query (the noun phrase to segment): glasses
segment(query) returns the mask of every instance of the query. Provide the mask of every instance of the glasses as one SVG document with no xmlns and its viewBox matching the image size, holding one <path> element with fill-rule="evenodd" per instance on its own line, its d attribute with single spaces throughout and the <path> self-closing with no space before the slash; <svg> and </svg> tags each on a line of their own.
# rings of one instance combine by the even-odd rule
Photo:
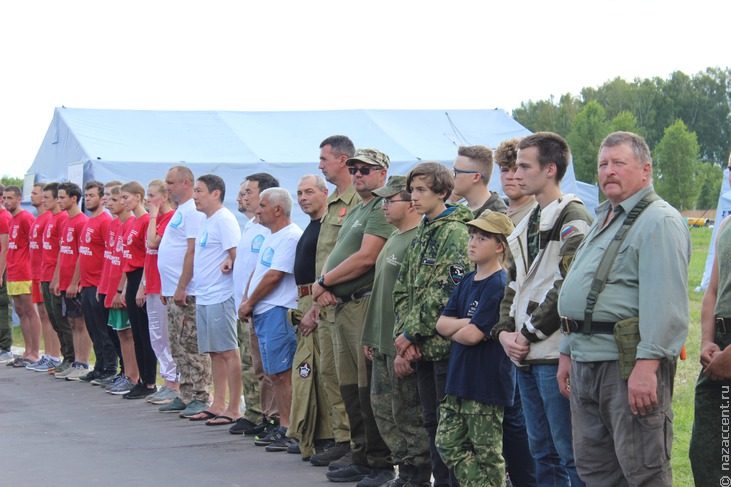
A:
<svg viewBox="0 0 731 487">
<path fill-rule="evenodd" d="M 463 170 L 454 168 L 452 171 L 455 178 L 459 174 L 480 174 L 482 179 L 484 179 L 484 175 L 478 172 L 479 171 L 469 170 Z"/>
<path fill-rule="evenodd" d="M 384 168 L 362 167 L 348 167 L 348 170 L 351 175 L 355 175 L 358 172 L 362 173 L 360 174 L 364 176 L 370 175 L 371 171 L 382 171 L 383 169 Z"/>
<path fill-rule="evenodd" d="M 381 201 L 381 205 L 385 207 L 391 206 L 393 203 L 404 202 L 410 203 L 412 201 L 410 200 L 390 200 L 384 199 Z"/>
</svg>

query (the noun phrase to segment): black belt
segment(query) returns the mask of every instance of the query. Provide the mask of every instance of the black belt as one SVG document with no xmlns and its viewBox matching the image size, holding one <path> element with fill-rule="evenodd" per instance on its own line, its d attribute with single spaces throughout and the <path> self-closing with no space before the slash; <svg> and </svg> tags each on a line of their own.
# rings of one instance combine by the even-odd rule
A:
<svg viewBox="0 0 731 487">
<path fill-rule="evenodd" d="M 716 317 L 716 328 L 718 333 L 724 335 L 728 333 L 729 328 L 731 328 L 731 318 Z"/>
<path fill-rule="evenodd" d="M 584 321 L 580 320 L 575 320 L 564 317 L 561 317 L 561 329 L 564 334 L 584 332 Z M 613 334 L 614 330 L 615 322 L 601 322 L 591 321 L 591 329 L 588 334 Z"/>
<path fill-rule="evenodd" d="M 343 297 L 338 297 L 337 300 L 338 304 L 342 304 L 357 300 L 371 295 L 373 290 L 369 290 L 365 290 L 359 291 L 347 296 Z"/>
</svg>

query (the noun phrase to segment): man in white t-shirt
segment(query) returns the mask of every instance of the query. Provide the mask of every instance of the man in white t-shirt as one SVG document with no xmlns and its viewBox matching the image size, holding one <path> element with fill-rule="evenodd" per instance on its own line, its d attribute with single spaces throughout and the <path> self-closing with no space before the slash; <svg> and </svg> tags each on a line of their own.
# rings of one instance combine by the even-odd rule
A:
<svg viewBox="0 0 731 487">
<path fill-rule="evenodd" d="M 232 434 L 238 434 L 266 436 L 267 429 L 279 426 L 279 415 L 274 398 L 273 385 L 263 369 L 258 340 L 251 320 L 238 320 L 238 327 L 240 354 L 242 366 L 242 381 L 245 400 L 245 410 L 243 416 L 228 430 Z M 279 187 L 279 181 L 268 173 L 255 173 L 247 176 L 241 186 L 237 200 L 239 212 L 243 213 L 250 219 L 244 225 L 238 247 L 233 271 L 235 304 L 238 308 L 244 296 L 245 290 L 259 257 L 259 252 L 265 236 L 269 234 L 269 229 L 259 224 L 254 214 L 259 205 L 260 192 L 271 187 Z"/>
<path fill-rule="evenodd" d="M 246 296 L 239 306 L 239 317 L 243 319 L 252 316 L 259 344 L 264 370 L 273 382 L 275 399 L 280 415 L 280 427 L 271 429 L 266 437 L 255 440 L 256 446 L 265 446 L 286 437 L 286 431 L 290 424 L 290 411 L 292 396 L 291 369 L 295 351 L 297 347 L 295 333 L 287 318 L 288 310 L 297 308 L 297 291 L 294 275 L 295 248 L 303 231 L 295 224 L 291 222 L 292 198 L 288 191 L 282 188 L 271 188 L 262 192 L 256 215 L 260 224 L 269 229 L 271 233 L 264 238 L 255 269 L 246 292 Z"/>
<path fill-rule="evenodd" d="M 178 206 L 168 225 L 160 243 L 158 251 L 158 267 L 161 279 L 161 300 L 167 305 L 171 351 L 180 375 L 180 396 L 171 403 L 160 407 L 160 412 L 169 413 L 179 413 L 181 417 L 190 417 L 198 414 L 207 407 L 212 379 L 209 355 L 198 353 L 197 334 L 195 285 L 193 277 L 193 265 L 195 249 L 195 240 L 200 224 L 206 215 L 197 211 L 193 199 L 194 177 L 192 171 L 184 166 L 175 166 L 169 170 L 166 176 L 166 182 L 168 193 Z"/>
<path fill-rule="evenodd" d="M 199 176 L 195 184 L 193 198 L 197 209 L 206 215 L 206 219 L 201 223 L 195 243 L 194 269 L 198 334 L 198 350 L 210 355 L 214 388 L 213 404 L 198 414 L 191 417 L 190 421 L 204 421 L 209 426 L 232 424 L 238 419 L 242 393 L 241 369 L 236 328 L 236 308 L 234 302 L 232 272 L 240 230 L 235 216 L 223 204 L 225 193 L 225 183 L 221 177 L 211 174 Z M 230 393 L 230 403 L 226 404 L 227 386 Z"/>
</svg>

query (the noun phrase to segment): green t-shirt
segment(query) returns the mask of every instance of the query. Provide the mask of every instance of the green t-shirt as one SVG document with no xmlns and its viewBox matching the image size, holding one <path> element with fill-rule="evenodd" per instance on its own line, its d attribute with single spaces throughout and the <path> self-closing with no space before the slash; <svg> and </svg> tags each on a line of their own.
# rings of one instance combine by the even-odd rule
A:
<svg viewBox="0 0 731 487">
<path fill-rule="evenodd" d="M 327 266 L 328 270 L 334 269 L 345 260 L 360 249 L 364 235 L 369 234 L 387 239 L 394 229 L 385 219 L 381 205 L 382 198 L 376 197 L 365 205 L 362 204 L 353 209 L 343 222 L 334 248 L 328 257 Z M 374 276 L 374 267 L 371 267 L 367 272 L 347 282 L 333 286 L 333 293 L 338 297 L 346 297 L 358 291 L 371 289 Z"/>
<path fill-rule="evenodd" d="M 394 345 L 393 332 L 395 320 L 393 301 L 393 289 L 402 265 L 403 259 L 417 231 L 418 226 L 401 234 L 396 231 L 389 237 L 376 262 L 373 292 L 366 315 L 362 339 L 362 343 L 376 349 L 381 353 L 394 357 L 396 356 L 396 350 Z"/>
</svg>

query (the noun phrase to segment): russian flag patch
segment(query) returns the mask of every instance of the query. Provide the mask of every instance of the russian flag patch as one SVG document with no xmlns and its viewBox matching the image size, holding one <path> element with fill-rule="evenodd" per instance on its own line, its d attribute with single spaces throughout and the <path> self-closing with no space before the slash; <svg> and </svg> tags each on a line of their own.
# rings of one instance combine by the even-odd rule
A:
<svg viewBox="0 0 731 487">
<path fill-rule="evenodd" d="M 570 225 L 568 226 L 562 230 L 561 235 L 561 240 L 563 241 L 565 240 L 575 233 L 578 232 L 578 228 L 576 226 Z"/>
</svg>

